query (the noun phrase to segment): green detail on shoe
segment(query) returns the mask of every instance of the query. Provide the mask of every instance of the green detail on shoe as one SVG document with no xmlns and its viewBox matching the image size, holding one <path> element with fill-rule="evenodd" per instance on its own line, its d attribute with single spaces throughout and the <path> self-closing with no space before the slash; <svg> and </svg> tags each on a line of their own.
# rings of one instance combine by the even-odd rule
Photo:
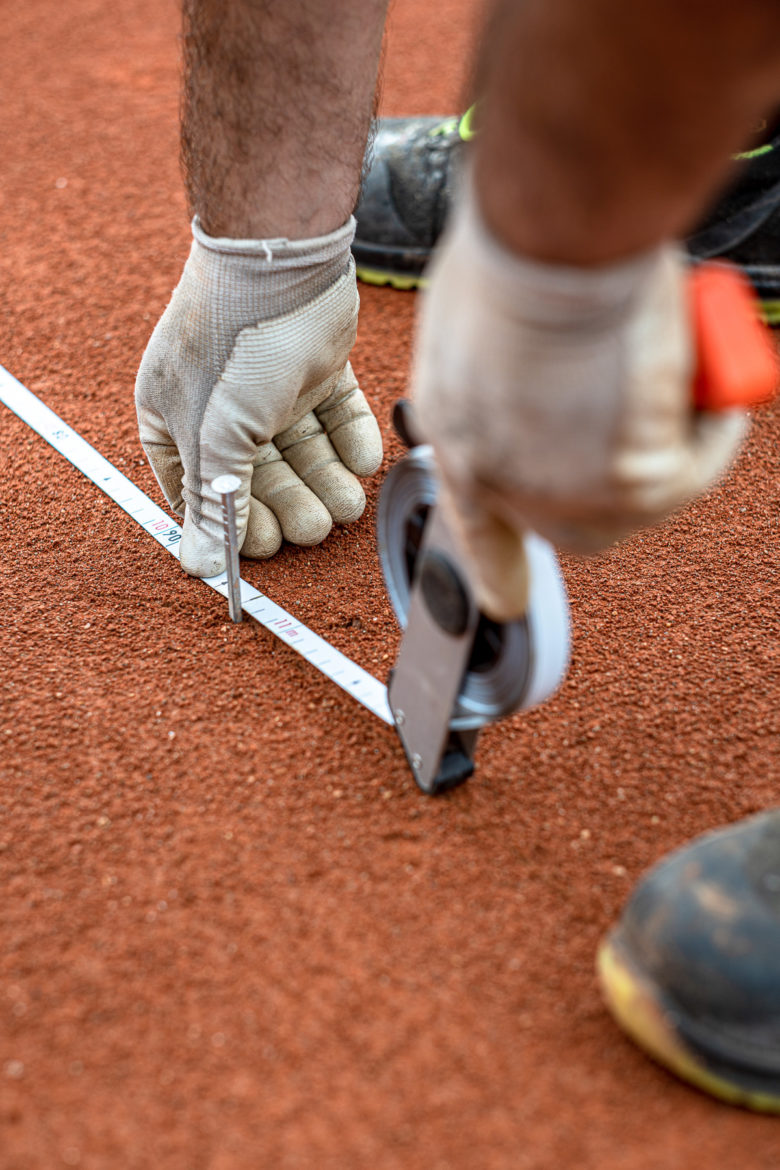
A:
<svg viewBox="0 0 780 1170">
<path fill-rule="evenodd" d="M 448 135 L 458 128 L 459 122 L 458 117 L 452 117 L 441 123 L 429 131 L 429 137 L 443 137 Z"/>
<path fill-rule="evenodd" d="M 780 325 L 780 300 L 762 300 L 760 304 L 761 315 L 766 324 L 775 327 Z"/>
<path fill-rule="evenodd" d="M 736 153 L 733 157 L 737 160 L 750 160 L 770 153 L 774 148 L 773 144 L 769 143 L 748 151 Z"/>
<path fill-rule="evenodd" d="M 462 116 L 458 124 L 458 132 L 461 140 L 465 142 L 469 141 L 475 137 L 477 132 L 473 124 L 476 108 L 476 102 Z"/>
</svg>

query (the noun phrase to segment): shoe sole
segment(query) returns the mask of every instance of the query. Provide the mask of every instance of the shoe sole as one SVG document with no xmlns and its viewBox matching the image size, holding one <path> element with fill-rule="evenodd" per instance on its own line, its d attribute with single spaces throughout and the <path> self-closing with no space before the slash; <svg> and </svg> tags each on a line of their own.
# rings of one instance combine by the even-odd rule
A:
<svg viewBox="0 0 780 1170">
<path fill-rule="evenodd" d="M 686 1082 L 722 1101 L 758 1112 L 780 1114 L 780 1089 L 763 1090 L 739 1083 L 741 1075 L 737 1069 L 731 1074 L 716 1073 L 703 1062 L 704 1058 L 690 1047 L 681 1036 L 676 1022 L 682 1020 L 682 1013 L 667 1002 L 660 990 L 633 961 L 621 939 L 620 927 L 616 927 L 603 942 L 598 952 L 597 970 L 601 988 L 609 1010 L 621 1028 L 652 1058 Z"/>
<path fill-rule="evenodd" d="M 357 278 L 364 282 L 376 286 L 388 286 L 401 291 L 412 291 L 426 287 L 427 282 L 421 275 L 395 273 L 358 265 L 356 269 Z"/>
</svg>

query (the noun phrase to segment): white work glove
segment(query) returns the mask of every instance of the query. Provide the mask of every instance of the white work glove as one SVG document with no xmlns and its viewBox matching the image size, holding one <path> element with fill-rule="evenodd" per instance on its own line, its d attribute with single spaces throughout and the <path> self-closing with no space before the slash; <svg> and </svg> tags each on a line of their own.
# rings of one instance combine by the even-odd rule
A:
<svg viewBox="0 0 780 1170">
<path fill-rule="evenodd" d="M 325 539 L 333 522 L 347 524 L 357 519 L 365 508 L 365 495 L 357 477 L 373 474 L 382 462 L 382 444 L 378 427 L 347 360 L 355 339 L 359 301 L 350 247 L 355 220 L 329 235 L 305 241 L 211 239 L 194 220 L 193 244 L 180 281 L 144 352 L 136 383 L 136 401 L 141 442 L 168 502 L 184 520 L 180 560 L 185 571 L 200 578 L 222 572 L 225 563 L 220 499 L 209 486 L 215 477 L 232 473 L 242 481 L 235 499 L 239 540 L 243 555 L 260 559 L 275 554 L 283 538 L 297 545 L 313 545 Z"/>
<path fill-rule="evenodd" d="M 531 528 L 563 550 L 591 554 L 646 525 L 653 525 L 706 488 L 732 462 L 746 425 L 742 412 L 695 413 L 690 402 L 694 359 L 688 314 L 685 260 L 668 244 L 634 259 L 597 269 L 577 269 L 526 260 L 506 250 L 485 228 L 468 180 L 434 260 L 419 319 L 413 378 L 415 413 L 422 436 L 433 445 L 442 482 L 442 503 L 464 543 L 479 602 L 489 615 L 503 621 L 524 612 L 526 586 L 522 531 Z"/>
</svg>

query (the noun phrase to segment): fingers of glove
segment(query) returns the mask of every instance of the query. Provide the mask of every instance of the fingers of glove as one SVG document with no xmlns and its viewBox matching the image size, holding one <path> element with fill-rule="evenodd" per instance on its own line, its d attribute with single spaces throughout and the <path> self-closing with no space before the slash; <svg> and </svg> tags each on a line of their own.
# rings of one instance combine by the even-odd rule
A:
<svg viewBox="0 0 780 1170">
<path fill-rule="evenodd" d="M 233 474 L 238 474 L 240 485 L 235 494 L 236 523 L 239 549 L 243 542 L 249 514 L 251 467 L 244 471 L 235 471 L 231 468 L 213 468 L 207 468 L 207 478 L 201 481 L 199 491 L 195 492 L 188 486 L 186 473 L 184 481 L 184 497 L 186 508 L 180 551 L 180 561 L 183 569 L 191 576 L 202 578 L 213 576 L 224 571 L 226 561 L 225 556 L 221 497 L 211 488 L 212 479 L 228 470 Z"/>
<path fill-rule="evenodd" d="M 615 462 L 615 474 L 620 486 L 620 498 L 627 514 L 635 514 L 638 524 L 650 524 L 660 521 L 673 511 L 704 492 L 724 474 L 736 457 L 748 425 L 747 416 L 737 410 L 717 414 L 703 413 L 692 416 L 689 433 L 678 445 L 644 452 L 630 451 Z"/>
<path fill-rule="evenodd" d="M 359 480 L 345 467 L 313 412 L 309 412 L 285 431 L 275 436 L 274 442 L 283 457 L 303 483 L 319 498 L 334 522 L 342 524 L 352 523 L 362 515 L 366 504 L 365 494 Z"/>
<path fill-rule="evenodd" d="M 288 542 L 302 546 L 311 546 L 322 542 L 330 531 L 332 524 L 331 515 L 320 499 L 306 486 L 272 443 L 267 443 L 260 447 L 253 471 L 251 488 L 253 501 L 273 514 L 283 536 Z"/>
<path fill-rule="evenodd" d="M 279 521 L 268 506 L 252 496 L 249 502 L 249 512 L 245 536 L 241 549 L 242 556 L 252 559 L 266 559 L 274 555 L 280 548 L 283 536 Z"/>
<path fill-rule="evenodd" d="M 333 392 L 315 410 L 316 417 L 322 425 L 344 465 L 358 476 L 373 475 L 380 467 L 383 455 L 382 438 L 377 422 L 365 397 L 360 389 L 349 361 Z"/>
<path fill-rule="evenodd" d="M 629 451 L 616 459 L 613 468 L 617 490 L 604 492 L 590 499 L 564 498 L 543 503 L 525 500 L 522 504 L 530 525 L 560 549 L 582 555 L 597 553 L 639 530 L 662 522 L 673 512 L 703 493 L 724 474 L 736 456 L 747 429 L 747 418 L 740 412 L 693 415 L 688 437 L 673 448 L 652 449 L 645 452 Z"/>
</svg>

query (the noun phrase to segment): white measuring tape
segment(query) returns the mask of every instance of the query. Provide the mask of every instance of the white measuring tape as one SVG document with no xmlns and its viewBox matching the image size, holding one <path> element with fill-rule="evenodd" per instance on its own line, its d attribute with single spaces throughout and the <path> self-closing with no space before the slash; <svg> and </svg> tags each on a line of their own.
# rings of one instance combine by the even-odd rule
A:
<svg viewBox="0 0 780 1170">
<path fill-rule="evenodd" d="M 124 510 L 150 535 L 178 560 L 181 528 L 125 476 L 4 368 L 0 365 L 0 400 Z M 300 654 L 318 670 L 388 725 L 393 725 L 385 686 L 247 582 L 240 579 L 242 610 Z M 227 598 L 228 586 L 226 575 L 219 575 L 202 581 L 222 596 Z"/>
</svg>

